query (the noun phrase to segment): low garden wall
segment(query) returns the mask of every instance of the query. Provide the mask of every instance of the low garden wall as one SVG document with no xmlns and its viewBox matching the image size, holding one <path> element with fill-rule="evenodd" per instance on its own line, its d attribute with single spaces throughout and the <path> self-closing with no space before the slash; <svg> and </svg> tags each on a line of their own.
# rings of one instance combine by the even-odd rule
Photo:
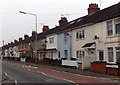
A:
<svg viewBox="0 0 120 85">
<path fill-rule="evenodd" d="M 109 64 L 105 62 L 91 62 L 91 71 L 102 73 L 116 75 L 120 75 L 120 64 Z"/>
</svg>

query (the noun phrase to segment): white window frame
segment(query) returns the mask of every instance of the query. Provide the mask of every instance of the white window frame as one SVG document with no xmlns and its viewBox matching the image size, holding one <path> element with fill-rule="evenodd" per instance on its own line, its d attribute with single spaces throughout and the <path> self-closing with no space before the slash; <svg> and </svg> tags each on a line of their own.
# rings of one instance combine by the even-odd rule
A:
<svg viewBox="0 0 120 85">
<path fill-rule="evenodd" d="M 52 38 L 49 38 L 49 43 L 54 43 L 54 37 L 50 37 Z"/>
<path fill-rule="evenodd" d="M 114 63 L 114 48 L 113 47 L 109 47 L 107 48 L 108 52 L 108 62 L 112 63 L 113 61 Z M 112 56 L 113 54 L 112 58 L 112 61 L 110 61 L 110 58 L 109 53 L 113 53 Z M 108 49 L 112 48 L 112 51 Z"/>
<path fill-rule="evenodd" d="M 79 30 L 81 31 L 77 31 L 76 34 L 76 39 L 84 39 L 85 37 L 85 30 Z"/>
<path fill-rule="evenodd" d="M 112 36 L 113 36 L 113 25 L 112 20 L 108 21 L 107 21 L 106 25 L 108 26 L 106 26 L 107 28 L 107 36 Z M 112 26 L 112 30 L 111 28 L 112 34 L 110 35 L 109 34 L 109 27 Z M 111 22 L 111 24 L 107 24 L 109 23 Z"/>
<path fill-rule="evenodd" d="M 120 47 L 115 47 L 116 59 L 116 63 L 118 58 L 116 57 L 118 57 L 117 54 L 118 53 L 120 53 Z M 119 54 L 119 56 L 120 56 L 120 55 Z"/>
<path fill-rule="evenodd" d="M 83 50 L 78 50 L 77 52 L 76 50 L 77 59 L 83 59 L 81 58 L 85 57 L 85 51 Z"/>
<path fill-rule="evenodd" d="M 116 30 L 116 25 L 118 25 L 119 24 L 120 26 L 120 18 L 118 18 L 114 20 L 115 28 L 115 35 L 120 35 L 120 32 L 118 34 Z M 118 30 L 120 31 L 120 29 Z"/>
</svg>

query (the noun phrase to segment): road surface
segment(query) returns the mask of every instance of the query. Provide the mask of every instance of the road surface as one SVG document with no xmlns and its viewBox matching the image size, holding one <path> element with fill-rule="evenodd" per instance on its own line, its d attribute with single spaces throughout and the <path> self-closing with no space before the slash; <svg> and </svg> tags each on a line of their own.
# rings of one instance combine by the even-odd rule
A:
<svg viewBox="0 0 120 85">
<path fill-rule="evenodd" d="M 3 72 L 7 73 L 7 74 L 17 81 L 17 83 L 71 83 L 71 85 L 75 85 L 76 84 L 72 84 L 72 83 L 62 79 L 56 78 L 49 76 L 48 76 L 43 73 L 38 72 L 23 68 L 19 67 L 22 66 L 27 66 L 22 63 L 18 63 L 10 61 L 3 61 L 2 64 L 2 68 Z"/>
<path fill-rule="evenodd" d="M 16 62 L 12 61 L 4 61 L 3 59 L 2 66 L 3 64 L 2 68 L 3 72 L 5 72 L 17 81 L 17 83 L 63 83 L 70 85 L 81 84 L 79 85 L 88 83 L 88 85 L 93 85 L 93 82 L 96 85 L 95 83 L 103 85 L 117 85 L 119 84 L 115 84 L 113 83 L 118 83 L 110 80 L 109 80 L 98 78 L 96 78 L 88 76 L 84 76 L 76 74 L 69 73 L 55 70 L 41 67 L 37 67 L 25 64 L 25 63 Z M 60 84 L 62 85 L 64 84 Z"/>
</svg>

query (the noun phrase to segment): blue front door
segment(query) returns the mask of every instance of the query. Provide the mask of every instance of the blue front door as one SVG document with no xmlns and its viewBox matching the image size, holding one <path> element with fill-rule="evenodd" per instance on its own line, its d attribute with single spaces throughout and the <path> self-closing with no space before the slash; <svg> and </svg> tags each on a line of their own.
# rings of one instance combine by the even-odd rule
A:
<svg viewBox="0 0 120 85">
<path fill-rule="evenodd" d="M 104 60 L 104 52 L 103 51 L 99 51 L 99 59 L 100 61 Z"/>
</svg>

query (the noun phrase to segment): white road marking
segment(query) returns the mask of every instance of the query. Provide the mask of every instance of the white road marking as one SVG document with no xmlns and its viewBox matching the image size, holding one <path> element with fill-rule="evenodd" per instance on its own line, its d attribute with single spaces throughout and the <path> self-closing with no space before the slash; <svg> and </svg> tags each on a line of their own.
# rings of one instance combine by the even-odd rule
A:
<svg viewBox="0 0 120 85">
<path fill-rule="evenodd" d="M 4 72 L 5 76 L 9 75 L 6 73 L 5 73 Z"/>
<path fill-rule="evenodd" d="M 49 76 L 43 72 L 40 73 L 44 74 L 42 75 Z"/>
<path fill-rule="evenodd" d="M 17 85 L 17 80 L 15 80 L 15 85 Z"/>
<path fill-rule="evenodd" d="M 30 71 L 31 71 L 29 68 L 27 69 Z"/>
</svg>

